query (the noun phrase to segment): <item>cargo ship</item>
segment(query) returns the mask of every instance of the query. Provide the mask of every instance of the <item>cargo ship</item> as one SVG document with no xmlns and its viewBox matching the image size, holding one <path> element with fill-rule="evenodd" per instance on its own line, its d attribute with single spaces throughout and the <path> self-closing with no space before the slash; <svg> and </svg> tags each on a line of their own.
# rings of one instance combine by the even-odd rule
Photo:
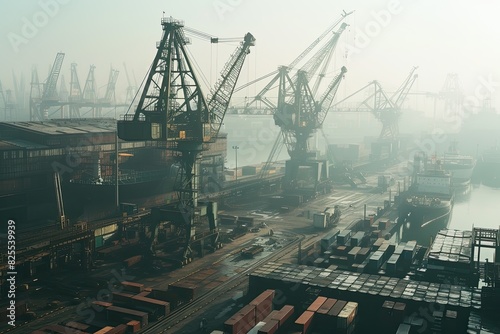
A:
<svg viewBox="0 0 500 334">
<path fill-rule="evenodd" d="M 444 155 L 442 162 L 443 169 L 447 171 L 451 174 L 451 186 L 454 191 L 462 192 L 465 189 L 470 186 L 471 180 L 476 163 L 475 159 L 472 156 L 459 154 L 459 153 L 456 149 L 452 149 Z"/>
<path fill-rule="evenodd" d="M 453 205 L 453 191 L 451 185 L 451 174 L 443 169 L 441 162 L 437 160 L 428 162 L 426 158 L 422 159 L 416 157 L 414 165 L 414 174 L 412 180 L 413 181 L 409 189 L 402 197 L 399 207 L 399 217 L 403 222 L 403 226 L 405 231 L 402 233 L 412 239 L 422 240 L 424 244 L 441 229 L 446 228 L 449 222 Z"/>
<path fill-rule="evenodd" d="M 497 146 L 484 152 L 481 157 L 478 164 L 478 171 L 481 178 L 482 184 L 492 187 L 496 188 L 500 188 L 500 148 Z"/>
</svg>

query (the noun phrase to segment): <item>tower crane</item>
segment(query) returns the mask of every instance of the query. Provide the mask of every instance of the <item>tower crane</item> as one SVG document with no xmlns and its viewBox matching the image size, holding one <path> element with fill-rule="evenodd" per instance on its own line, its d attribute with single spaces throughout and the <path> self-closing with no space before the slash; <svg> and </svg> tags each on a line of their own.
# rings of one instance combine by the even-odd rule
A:
<svg viewBox="0 0 500 334">
<path fill-rule="evenodd" d="M 31 121 L 48 119 L 48 109 L 52 106 L 57 106 L 59 103 L 56 88 L 58 79 L 61 69 L 65 54 L 63 53 L 57 53 L 57 54 L 47 79 L 40 92 L 39 82 L 32 82 L 32 91 L 33 95 L 30 96 L 30 119 Z M 36 73 L 36 79 L 38 79 L 38 75 Z M 39 86 L 36 88 L 33 86 Z"/>
<path fill-rule="evenodd" d="M 206 149 L 208 144 L 216 140 L 236 83 L 249 50 L 255 43 L 255 38 L 248 32 L 242 41 L 223 68 L 220 79 L 216 83 L 207 99 L 204 95 L 186 48 L 189 41 L 185 34 L 183 22 L 171 18 L 162 18 L 161 24 L 163 31 L 162 39 L 157 45 L 157 52 L 145 83 L 144 88 L 134 115 L 125 115 L 124 120 L 117 121 L 118 137 L 126 141 L 151 140 L 164 142 L 166 148 L 178 152 L 180 165 L 176 187 L 178 199 L 175 223 L 183 240 L 183 263 L 192 256 L 192 231 L 196 201 L 196 162 L 201 152 Z"/>
</svg>

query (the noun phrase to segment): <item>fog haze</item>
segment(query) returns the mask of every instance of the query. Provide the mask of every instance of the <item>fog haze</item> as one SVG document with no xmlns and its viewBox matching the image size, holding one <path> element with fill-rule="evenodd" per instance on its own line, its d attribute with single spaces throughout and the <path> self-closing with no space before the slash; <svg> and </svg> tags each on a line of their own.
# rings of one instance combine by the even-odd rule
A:
<svg viewBox="0 0 500 334">
<path fill-rule="evenodd" d="M 90 65 L 96 65 L 96 80 L 102 95 L 111 65 L 120 71 L 116 92 L 118 100 L 123 100 L 127 84 L 123 64 L 127 65 L 130 76 L 135 76 L 139 83 L 147 72 L 156 51 L 155 44 L 161 37 L 160 18 L 164 15 L 185 21 L 186 26 L 220 37 L 241 37 L 250 31 L 258 41 L 248 59 L 239 82 L 244 83 L 273 71 L 280 65 L 289 63 L 322 32 L 339 17 L 342 10 L 356 11 L 346 19 L 350 25 L 338 45 L 333 67 L 347 66 L 349 71 L 337 97 L 342 97 L 374 79 L 379 80 L 388 91 L 395 90 L 413 66 L 419 66 L 419 78 L 413 90 L 428 92 L 439 92 L 443 86 L 447 73 L 458 73 L 466 96 L 477 95 L 479 89 L 484 89 L 484 80 L 493 88 L 493 106 L 498 107 L 498 91 L 496 81 L 500 80 L 497 65 L 500 54 L 497 40 L 500 30 L 497 16 L 500 5 L 494 1 L 406 1 L 334 1 L 322 0 L 307 2 L 302 1 L 224 0 L 198 1 L 111 1 L 42 0 L 38 1 L 2 1 L 0 15 L 2 22 L 0 30 L 3 65 L 0 69 L 0 79 L 5 89 L 13 89 L 12 72 L 19 78 L 24 75 L 28 93 L 32 65 L 37 65 L 40 81 L 44 80 L 57 52 L 66 53 L 62 71 L 68 85 L 71 63 L 77 63 L 81 86 L 83 85 Z M 193 43 L 189 47 L 208 81 L 214 83 L 218 73 L 236 44 L 212 44 L 192 37 Z M 242 91 L 236 98 L 254 94 L 258 86 Z M 430 102 L 421 97 L 420 107 Z"/>
</svg>

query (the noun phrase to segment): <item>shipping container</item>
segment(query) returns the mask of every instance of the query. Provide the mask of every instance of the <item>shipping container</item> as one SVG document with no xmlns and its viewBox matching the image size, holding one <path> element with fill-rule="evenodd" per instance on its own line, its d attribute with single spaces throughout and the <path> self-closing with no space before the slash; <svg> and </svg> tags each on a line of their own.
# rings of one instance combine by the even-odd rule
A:
<svg viewBox="0 0 500 334">
<path fill-rule="evenodd" d="M 140 322 L 135 320 L 131 320 L 133 321 L 129 321 L 126 325 L 127 325 L 127 329 L 128 333 L 136 333 L 141 330 Z"/>
<path fill-rule="evenodd" d="M 260 322 L 259 322 L 246 334 L 258 334 L 258 332 L 266 323 L 262 321 Z M 225 333 L 221 332 L 219 333 L 223 334 Z"/>
<path fill-rule="evenodd" d="M 347 303 L 338 315 L 337 318 L 337 328 L 347 329 L 351 324 L 354 320 L 357 314 L 358 304 L 355 302 L 347 302 Z"/>
<path fill-rule="evenodd" d="M 356 258 L 358 253 L 361 249 L 361 247 L 355 246 L 357 247 L 353 247 L 349 252 L 347 258 L 350 263 L 352 263 L 356 262 Z"/>
<path fill-rule="evenodd" d="M 387 273 L 391 274 L 395 274 L 398 270 L 398 262 L 400 262 L 400 254 L 393 253 L 391 256 L 388 260 L 386 264 L 386 269 Z"/>
<path fill-rule="evenodd" d="M 328 313 L 333 306 L 334 306 L 337 301 L 336 299 L 328 298 L 318 310 L 316 313 L 321 314 L 328 314 Z"/>
<path fill-rule="evenodd" d="M 116 320 L 118 321 L 127 320 L 127 322 L 131 320 L 135 320 L 140 321 L 141 327 L 148 326 L 148 314 L 144 312 L 115 306 L 111 306 L 106 309 L 107 315 L 108 320 Z"/>
<path fill-rule="evenodd" d="M 313 214 L 313 227 L 321 229 L 325 229 L 327 226 L 327 217 L 325 213 L 317 213 Z"/>
<path fill-rule="evenodd" d="M 127 293 L 113 292 L 112 295 L 112 301 L 115 303 L 128 304 L 134 295 L 134 294 Z"/>
<path fill-rule="evenodd" d="M 358 263 L 362 263 L 365 259 L 366 260 L 370 252 L 370 248 L 365 247 L 360 249 L 357 254 L 356 261 L 354 262 Z"/>
<path fill-rule="evenodd" d="M 225 332 L 232 334 L 246 333 L 252 329 L 256 324 L 255 320 L 256 318 L 256 309 L 254 305 L 246 305 L 234 315 L 224 323 Z"/>
<path fill-rule="evenodd" d="M 65 334 L 89 334 L 89 332 L 86 332 L 75 329 L 57 324 L 51 324 L 44 327 L 40 330 L 48 333 Z"/>
<path fill-rule="evenodd" d="M 70 321 L 66 323 L 65 326 L 68 327 L 80 330 L 81 331 L 88 331 L 89 327 L 90 327 L 89 325 L 74 321 Z"/>
<path fill-rule="evenodd" d="M 272 320 L 277 320 L 279 323 L 279 327 L 281 328 L 286 326 L 288 320 L 293 316 L 294 312 L 294 306 L 288 305 L 284 305 L 281 310 L 276 313 L 272 318 Z"/>
<path fill-rule="evenodd" d="M 129 292 L 139 293 L 143 291 L 144 287 L 144 285 L 140 283 L 124 281 L 120 282 L 123 287 L 125 291 L 131 291 Z"/>
<path fill-rule="evenodd" d="M 383 263 L 383 253 L 378 251 L 376 251 L 370 256 L 367 268 L 368 271 L 373 272 L 377 272 L 382 265 Z"/>
<path fill-rule="evenodd" d="M 307 310 L 313 312 L 317 312 L 318 310 L 323 304 L 327 299 L 326 297 L 318 296 L 314 302 L 309 306 Z"/>
<path fill-rule="evenodd" d="M 112 303 L 96 300 L 91 302 L 93 303 L 92 304 L 96 306 L 96 307 L 93 306 L 94 309 L 99 310 L 101 309 L 99 308 L 105 308 L 109 307 L 113 305 Z"/>
<path fill-rule="evenodd" d="M 256 309 L 256 324 L 264 319 L 270 314 L 273 309 L 273 302 L 275 291 L 273 290 L 266 290 L 250 302 L 249 305 L 254 305 Z"/>
<path fill-rule="evenodd" d="M 142 260 L 142 256 L 141 255 L 138 255 L 131 257 L 124 260 L 123 263 L 125 267 L 131 267 L 137 264 Z"/>
<path fill-rule="evenodd" d="M 396 334 L 410 334 L 411 332 L 411 326 L 409 324 L 405 324 L 403 323 L 401 324 L 400 324 L 397 330 Z"/>
<path fill-rule="evenodd" d="M 262 327 L 258 330 L 258 334 L 273 334 L 277 332 L 279 327 L 279 321 L 277 320 L 270 320 Z"/>
<path fill-rule="evenodd" d="M 338 300 L 330 310 L 327 314 L 333 318 L 336 318 L 345 306 L 347 303 L 347 301 L 342 300 Z"/>
<path fill-rule="evenodd" d="M 372 251 L 377 251 L 380 246 L 385 242 L 385 239 L 383 238 L 377 238 L 377 240 L 373 243 L 372 247 Z"/>
<path fill-rule="evenodd" d="M 359 231 L 353 235 L 350 241 L 350 244 L 352 247 L 359 246 L 363 243 L 365 236 L 365 232 L 361 231 Z"/>
<path fill-rule="evenodd" d="M 102 328 L 96 332 L 93 333 L 95 334 L 106 334 L 114 328 L 113 326 L 106 326 Z"/>
<path fill-rule="evenodd" d="M 180 281 L 173 283 L 169 284 L 167 291 L 171 294 L 177 297 L 179 301 L 186 302 L 190 301 L 196 298 L 199 290 L 199 286 L 195 284 L 184 281 Z"/>
<path fill-rule="evenodd" d="M 321 239 L 320 244 L 321 251 L 322 253 L 328 250 L 329 250 L 330 246 L 335 242 L 337 236 L 340 232 L 340 230 L 338 229 L 334 229 L 334 230 L 330 232 Z"/>
<path fill-rule="evenodd" d="M 295 322 L 295 328 L 303 334 L 305 334 L 309 333 L 310 327 L 313 321 L 313 320 L 315 313 L 310 311 L 304 311 L 301 315 Z"/>
<path fill-rule="evenodd" d="M 158 318 L 167 316 L 170 312 L 170 305 L 168 302 L 162 301 L 155 299 L 136 295 L 132 297 L 132 302 L 140 306 L 154 309 L 156 317 Z"/>
<path fill-rule="evenodd" d="M 121 324 L 119 325 L 114 327 L 114 328 L 107 332 L 107 334 L 125 334 L 127 331 L 127 325 L 123 324 Z"/>
<path fill-rule="evenodd" d="M 337 236 L 337 244 L 342 245 L 346 245 L 350 241 L 351 235 L 351 230 L 341 230 Z"/>
</svg>

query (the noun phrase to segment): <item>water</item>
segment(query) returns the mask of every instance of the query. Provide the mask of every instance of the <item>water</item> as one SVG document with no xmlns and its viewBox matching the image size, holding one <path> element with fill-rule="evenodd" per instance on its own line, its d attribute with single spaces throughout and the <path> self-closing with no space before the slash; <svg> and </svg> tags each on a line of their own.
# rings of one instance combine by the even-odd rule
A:
<svg viewBox="0 0 500 334">
<path fill-rule="evenodd" d="M 454 205 L 452 217 L 448 227 L 451 229 L 466 230 L 472 230 L 473 226 L 477 227 L 497 229 L 500 227 L 500 188 L 493 188 L 480 184 L 471 185 L 471 191 L 466 197 L 457 197 Z"/>
</svg>

